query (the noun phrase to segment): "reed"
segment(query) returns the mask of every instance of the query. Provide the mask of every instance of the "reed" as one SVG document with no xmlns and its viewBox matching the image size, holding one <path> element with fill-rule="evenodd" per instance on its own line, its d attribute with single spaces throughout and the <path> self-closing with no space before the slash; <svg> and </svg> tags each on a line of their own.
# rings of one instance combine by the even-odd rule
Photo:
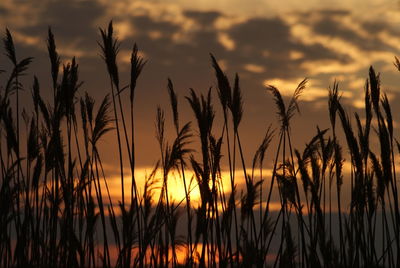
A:
<svg viewBox="0 0 400 268">
<path fill-rule="evenodd" d="M 204 95 L 191 88 L 185 98 L 193 114 L 193 122 L 180 123 L 180 100 L 171 79 L 166 80 L 172 115 L 158 107 L 156 119 L 156 137 L 160 151 L 153 169 L 141 187 L 136 165 L 135 142 L 135 93 L 140 87 L 138 82 L 146 63 L 135 43 L 132 48 L 128 86 L 122 88 L 118 65 L 119 44 L 111 21 L 106 29 L 100 29 L 100 48 L 110 83 L 105 89 L 110 90 L 99 103 L 81 88 L 85 85 L 80 81 L 78 59 L 63 62 L 57 51 L 55 36 L 49 27 L 46 43 L 50 62 L 49 77 L 51 86 L 47 89 L 35 75 L 32 84 L 26 87 L 20 78 L 28 72 L 32 58 L 18 60 L 11 31 L 6 29 L 3 41 L 4 52 L 10 63 L 10 70 L 0 70 L 0 231 L 0 267 L 216 267 L 269 266 L 278 267 L 396 267 L 400 265 L 399 204 L 396 161 L 400 148 L 396 135 L 395 121 L 388 96 L 381 89 L 380 75 L 371 67 L 364 87 L 365 111 L 351 115 L 343 104 L 337 81 L 330 87 L 327 94 L 330 129 L 316 128 L 315 135 L 301 148 L 294 148 L 292 122 L 300 111 L 299 106 L 302 93 L 306 90 L 307 79 L 301 81 L 289 99 L 282 96 L 280 90 L 271 84 L 267 86 L 277 109 L 277 127 L 269 126 L 251 161 L 245 158 L 246 145 L 240 136 L 246 91 L 241 86 L 238 73 L 232 82 L 212 54 L 210 67 L 215 70 L 217 105 L 211 87 Z M 121 199 L 116 201 L 109 192 L 110 177 L 104 169 L 101 141 L 112 134 L 117 137 Z M 181 182 L 185 195 L 182 200 L 173 199 L 169 184 L 173 173 Z M 25 88 L 31 88 L 32 113 L 21 111 L 19 99 Z M 124 160 L 129 160 L 130 190 L 125 190 Z M 197 208 L 191 194 L 196 188 L 201 193 Z M 50 102 L 41 96 L 45 89 L 54 93 Z M 213 122 L 219 112 L 224 120 L 220 127 Z M 271 208 L 274 200 L 281 204 L 277 212 Z M 171 130 L 176 136 L 169 142 L 166 133 Z M 228 172 L 228 185 L 224 184 L 223 173 Z M 394 66 L 400 70 L 399 60 L 395 58 Z M 129 100 L 123 101 L 123 95 L 129 92 Z M 265 167 L 271 167 L 271 174 L 265 172 Z"/>
</svg>

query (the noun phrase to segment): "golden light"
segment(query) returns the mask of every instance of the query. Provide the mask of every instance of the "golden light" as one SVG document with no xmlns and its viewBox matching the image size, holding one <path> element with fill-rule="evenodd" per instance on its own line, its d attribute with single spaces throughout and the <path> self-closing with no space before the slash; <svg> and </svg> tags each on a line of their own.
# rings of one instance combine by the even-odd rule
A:
<svg viewBox="0 0 400 268">
<path fill-rule="evenodd" d="M 168 176 L 168 190 L 170 202 L 175 202 L 176 206 L 178 204 L 185 205 L 186 203 L 185 190 L 182 175 L 175 171 Z M 191 207 L 196 207 L 200 205 L 201 197 L 199 190 L 198 184 L 191 170 L 185 170 L 185 180 L 188 193 L 190 196 Z M 118 204 L 122 199 L 121 181 L 120 176 L 115 175 L 110 177 L 106 180 L 110 193 L 113 204 Z M 139 195 L 143 197 L 144 188 L 146 180 L 153 169 L 149 167 L 147 168 L 138 168 L 135 173 L 136 182 L 138 186 Z M 154 182 L 151 187 L 153 195 L 153 201 L 157 202 L 161 191 L 162 183 L 162 174 L 160 169 L 155 173 Z M 231 186 L 230 175 L 228 171 L 222 171 L 219 182 L 224 193 L 227 199 L 231 192 Z M 243 170 L 237 170 L 235 173 L 235 181 L 244 183 L 236 185 L 236 198 L 240 199 L 242 193 L 246 192 L 245 188 Z M 263 185 L 263 206 L 265 209 L 265 204 L 266 198 L 265 194 L 270 186 L 272 170 L 264 168 L 263 173 L 264 180 Z M 129 201 L 131 196 L 130 194 L 132 176 L 126 174 L 124 178 L 124 183 L 125 201 Z M 280 203 L 273 200 L 270 204 L 270 210 L 276 211 L 280 209 Z M 103 191 L 103 197 L 108 199 L 106 191 Z M 212 187 L 212 183 L 210 179 L 210 188 Z M 255 180 L 260 179 L 256 177 Z M 102 183 L 104 184 L 104 179 Z"/>
</svg>

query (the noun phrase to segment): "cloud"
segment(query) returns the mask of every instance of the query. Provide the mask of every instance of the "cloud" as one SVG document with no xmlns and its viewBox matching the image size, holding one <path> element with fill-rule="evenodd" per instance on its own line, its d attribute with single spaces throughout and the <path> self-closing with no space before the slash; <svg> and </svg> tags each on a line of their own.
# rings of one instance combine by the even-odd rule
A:
<svg viewBox="0 0 400 268">
<path fill-rule="evenodd" d="M 42 83 L 49 80 L 49 63 L 45 44 L 47 28 L 50 24 L 56 37 L 57 46 L 63 60 L 68 60 L 74 55 L 78 56 L 82 79 L 85 83 L 82 89 L 99 98 L 109 92 L 106 69 L 99 55 L 100 50 L 97 43 L 100 39 L 98 27 L 106 27 L 109 20 L 113 18 L 116 33 L 122 42 L 119 57 L 122 84 L 129 84 L 130 52 L 135 41 L 148 61 L 139 79 L 136 100 L 138 152 L 145 156 L 138 161 L 149 164 L 158 157 L 149 153 L 157 150 L 157 145 L 152 140 L 154 129 L 153 122 L 157 105 L 161 105 L 167 112 L 169 107 L 166 89 L 166 77 L 172 77 L 179 97 L 182 121 L 192 120 L 192 112 L 183 97 L 187 95 L 189 87 L 202 92 L 217 85 L 209 58 L 210 51 L 215 55 L 230 79 L 236 72 L 240 75 L 245 105 L 245 113 L 241 128 L 243 137 L 248 143 L 247 158 L 251 158 L 252 151 L 256 149 L 267 125 L 276 120 L 272 98 L 265 91 L 265 82 L 273 83 L 289 97 L 296 84 L 307 76 L 310 82 L 301 100 L 307 117 L 298 120 L 311 127 L 326 120 L 324 112 L 327 93 L 326 89 L 335 77 L 339 79 L 347 97 L 361 95 L 363 88 L 357 89 L 366 76 L 369 65 L 373 64 L 385 72 L 384 81 L 393 89 L 398 82 L 398 75 L 392 66 L 393 56 L 400 54 L 396 46 L 400 41 L 398 33 L 384 18 L 362 17 L 355 10 L 345 9 L 310 10 L 283 12 L 274 11 L 267 16 L 256 16 L 254 11 L 233 12 L 210 8 L 185 8 L 172 1 L 161 3 L 153 1 L 134 1 L 122 0 L 109 2 L 105 1 L 42 1 L 35 3 L 27 1 L 19 6 L 13 1 L 5 1 L 0 10 L 2 25 L 12 25 L 19 55 L 35 56 L 32 73 L 38 73 Z M 112 137 L 104 142 L 104 148 L 113 147 Z M 298 140 L 306 135 L 306 128 L 301 128 Z M 360 103 L 358 99 L 351 104 L 358 107 Z M 310 116 L 314 118 L 312 122 L 307 121 Z"/>
<path fill-rule="evenodd" d="M 98 22 L 103 17 L 104 13 L 103 7 L 96 1 L 52 1 L 47 0 L 36 3 L 30 1 L 6 4 L 4 9 L 5 15 L 0 21 L 3 24 L 7 25 L 18 35 L 26 40 L 41 39 L 43 42 L 26 42 L 24 43 L 45 50 L 45 40 L 47 33 L 47 29 L 50 25 L 56 37 L 57 44 L 60 54 L 70 57 L 74 56 L 85 57 L 96 57 L 97 53 L 92 53 L 94 48 L 97 47 L 96 41 L 98 37 Z"/>
<path fill-rule="evenodd" d="M 222 14 L 220 12 L 214 11 L 204 11 L 204 12 L 193 10 L 189 10 L 185 12 L 184 11 L 185 16 L 189 18 L 194 19 L 198 24 L 203 25 L 208 25 L 212 26 Z"/>
<path fill-rule="evenodd" d="M 292 32 L 291 25 L 287 24 L 283 19 L 277 17 L 275 18 L 263 19 L 259 18 L 255 19 L 251 19 L 243 23 L 233 26 L 229 31 L 229 35 L 236 44 L 236 51 L 232 52 L 232 60 L 236 62 L 238 66 L 243 61 L 247 61 L 251 60 L 253 64 L 263 66 L 266 71 L 264 74 L 268 77 L 281 78 L 292 78 L 304 75 L 305 71 L 302 67 L 302 63 L 306 61 L 335 59 L 342 60 L 342 55 L 338 54 L 319 44 L 304 44 L 301 39 L 295 37 Z"/>
<path fill-rule="evenodd" d="M 334 17 L 326 17 L 316 22 L 313 26 L 313 29 L 316 34 L 326 36 L 333 36 L 333 37 L 345 40 L 355 45 L 359 48 L 363 50 L 371 51 L 384 50 L 389 51 L 393 51 L 393 48 L 384 43 L 379 37 L 366 31 L 362 28 L 355 27 L 353 26 L 357 26 L 357 22 L 351 21 L 347 24 L 343 23 L 344 19 L 337 19 Z M 353 27 L 349 27 L 351 24 Z"/>
<path fill-rule="evenodd" d="M 150 36 L 149 34 L 156 31 L 160 33 L 160 37 L 170 39 L 172 39 L 173 35 L 180 30 L 180 29 L 179 25 L 174 24 L 170 22 L 156 21 L 152 20 L 150 17 L 146 16 L 136 16 L 132 18 L 131 23 L 136 30 L 135 38 L 139 38 L 143 37 Z"/>
</svg>

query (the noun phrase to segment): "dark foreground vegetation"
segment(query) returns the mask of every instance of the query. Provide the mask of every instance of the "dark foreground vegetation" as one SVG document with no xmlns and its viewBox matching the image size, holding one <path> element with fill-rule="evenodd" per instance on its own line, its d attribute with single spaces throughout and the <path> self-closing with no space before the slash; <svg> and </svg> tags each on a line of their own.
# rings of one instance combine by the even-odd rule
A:
<svg viewBox="0 0 400 268">
<path fill-rule="evenodd" d="M 214 110 L 210 91 L 204 96 L 191 90 L 186 98 L 193 112 L 193 122 L 185 124 L 179 121 L 179 107 L 172 81 L 167 84 L 172 109 L 173 127 L 177 138 L 167 143 L 164 133 L 166 116 L 161 108 L 157 110 L 156 130 L 161 156 L 153 172 L 146 178 L 144 187 L 139 187 L 135 178 L 134 99 L 136 82 L 145 64 L 135 44 L 132 51 L 129 87 L 121 87 L 117 63 L 118 44 L 111 23 L 108 28 L 100 31 L 100 49 L 111 82 L 103 88 L 111 90 L 98 105 L 87 92 L 79 100 L 76 95 L 81 85 L 78 75 L 78 65 L 75 60 L 62 64 L 56 50 L 53 34 L 49 29 L 47 44 L 51 69 L 53 100 L 42 99 L 40 82 L 35 77 L 31 85 L 21 85 L 21 79 L 33 58 L 19 59 L 10 32 L 6 31 L 3 41 L 5 54 L 12 64 L 13 70 L 1 73 L 0 102 L 0 267 L 163 267 L 167 266 L 232 267 L 268 266 L 291 267 L 400 267 L 400 221 L 396 161 L 400 146 L 394 136 L 393 118 L 387 96 L 381 93 L 379 76 L 371 66 L 365 86 L 365 114 L 354 114 L 355 126 L 341 104 L 338 83 L 330 87 L 328 102 L 331 128 L 322 130 L 318 129 L 303 151 L 299 151 L 292 147 L 291 119 L 298 109 L 298 100 L 306 86 L 306 79 L 300 83 L 289 102 L 284 101 L 278 89 L 272 86 L 266 87 L 276 103 L 280 127 L 275 130 L 269 128 L 252 161 L 244 158 L 239 126 L 244 111 L 238 75 L 231 84 L 211 54 L 211 62 L 216 74 L 218 99 L 223 112 L 224 124 L 220 129 L 213 128 Z M 122 199 L 117 202 L 111 199 L 98 144 L 106 133 L 117 140 Z M 172 200 L 167 181 L 171 172 L 179 173 L 186 195 L 185 200 Z M 33 112 L 22 113 L 20 94 L 29 94 L 31 88 Z M 229 183 L 224 185 L 221 178 L 222 159 L 229 164 Z M 199 187 L 201 198 L 197 206 L 191 205 L 190 193 L 194 187 Z M 280 209 L 273 212 L 270 206 L 274 190 L 279 197 Z M 129 189 L 123 187 L 126 178 L 124 163 L 130 163 Z M 349 197 L 342 197 L 343 181 L 349 181 Z M 276 144 L 273 155 L 266 155 L 269 144 Z M 194 157 L 192 141 L 197 139 L 199 146 Z M 265 165 L 272 168 L 272 175 L 265 176 Z M 129 98 L 129 107 L 123 107 L 122 98 Z M 240 193 L 236 186 L 244 183 L 244 191 Z M 155 193 L 157 179 L 162 188 Z M 162 174 L 161 179 L 156 176 L 157 170 Z M 195 174 L 194 178 L 188 175 L 189 170 Z M 400 69 L 400 63 L 396 60 L 395 66 Z"/>
</svg>

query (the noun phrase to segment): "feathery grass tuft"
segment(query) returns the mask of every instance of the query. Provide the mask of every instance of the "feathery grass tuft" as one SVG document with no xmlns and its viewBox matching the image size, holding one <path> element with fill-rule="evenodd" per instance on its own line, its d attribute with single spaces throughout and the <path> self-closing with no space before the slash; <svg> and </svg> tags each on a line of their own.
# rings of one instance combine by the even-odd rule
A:
<svg viewBox="0 0 400 268">
<path fill-rule="evenodd" d="M 5 32 L 5 36 L 3 39 L 3 43 L 5 51 L 5 54 L 14 65 L 15 67 L 17 64 L 17 62 L 15 48 L 12 36 L 8 28 L 6 28 Z"/>
<path fill-rule="evenodd" d="M 113 25 L 111 20 L 108 26 L 108 29 L 102 29 L 100 28 L 101 37 L 102 37 L 103 44 L 98 43 L 102 50 L 102 57 L 106 64 L 107 68 L 108 71 L 111 77 L 113 82 L 118 89 L 119 87 L 119 78 L 118 69 L 116 61 L 117 55 L 119 51 L 119 47 L 120 45 L 117 39 L 114 38 L 113 33 Z"/>
<path fill-rule="evenodd" d="M 47 44 L 48 52 L 51 64 L 51 73 L 53 81 L 53 88 L 57 88 L 57 83 L 60 65 L 60 58 L 56 50 L 56 46 L 54 36 L 50 27 L 49 27 L 48 31 L 48 35 Z"/>
<path fill-rule="evenodd" d="M 211 59 L 213 68 L 214 68 L 218 83 L 218 95 L 222 106 L 224 110 L 231 106 L 232 98 L 231 87 L 228 79 L 220 67 L 217 61 L 214 56 L 210 54 Z"/>
</svg>

